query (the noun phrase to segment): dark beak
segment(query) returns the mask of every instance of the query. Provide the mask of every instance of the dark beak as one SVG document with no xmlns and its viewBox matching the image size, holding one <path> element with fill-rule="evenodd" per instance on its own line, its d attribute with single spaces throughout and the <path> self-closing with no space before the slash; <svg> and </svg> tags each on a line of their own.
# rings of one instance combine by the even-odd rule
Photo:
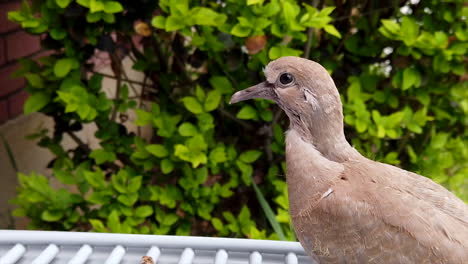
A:
<svg viewBox="0 0 468 264">
<path fill-rule="evenodd" d="M 275 96 L 273 89 L 273 85 L 268 83 L 269 82 L 263 82 L 261 83 L 243 90 L 237 92 L 231 97 L 230 104 L 236 103 L 238 102 L 256 98 L 266 99 L 270 100 L 274 100 Z"/>
</svg>

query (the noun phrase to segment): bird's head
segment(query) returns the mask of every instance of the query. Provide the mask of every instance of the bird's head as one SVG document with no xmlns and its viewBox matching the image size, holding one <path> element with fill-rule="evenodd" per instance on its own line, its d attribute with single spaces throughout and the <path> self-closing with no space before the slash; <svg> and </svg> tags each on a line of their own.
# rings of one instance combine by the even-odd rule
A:
<svg viewBox="0 0 468 264">
<path fill-rule="evenodd" d="M 291 122 L 291 127 L 295 128 L 304 134 L 314 134 L 319 137 L 322 133 L 332 133 L 338 128 L 338 133 L 343 130 L 342 125 L 343 120 L 342 107 L 339 94 L 331 77 L 327 71 L 319 64 L 310 60 L 297 57 L 283 57 L 269 63 L 264 70 L 266 81 L 235 93 L 232 97 L 230 102 L 235 103 L 246 100 L 256 98 L 261 98 L 275 101 L 285 112 L 288 116 Z"/>
</svg>

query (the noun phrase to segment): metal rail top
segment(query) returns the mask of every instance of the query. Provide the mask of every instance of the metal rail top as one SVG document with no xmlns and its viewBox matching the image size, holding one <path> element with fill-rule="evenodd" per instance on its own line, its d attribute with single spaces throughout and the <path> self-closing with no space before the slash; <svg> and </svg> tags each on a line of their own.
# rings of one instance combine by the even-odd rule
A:
<svg viewBox="0 0 468 264">
<path fill-rule="evenodd" d="M 185 264 L 307 264 L 314 263 L 305 254 L 300 244 L 296 242 L 226 238 L 175 236 L 96 233 L 43 231 L 0 230 L 0 264 L 26 263 L 41 264 L 51 263 L 56 264 L 64 263 L 75 264 L 123 264 L 132 263 Z M 144 255 L 146 260 L 142 262 Z"/>
</svg>

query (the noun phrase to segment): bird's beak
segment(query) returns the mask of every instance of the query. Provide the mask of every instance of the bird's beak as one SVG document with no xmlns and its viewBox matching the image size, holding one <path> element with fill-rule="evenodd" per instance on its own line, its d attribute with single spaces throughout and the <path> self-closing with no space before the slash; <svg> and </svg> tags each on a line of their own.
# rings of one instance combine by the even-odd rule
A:
<svg viewBox="0 0 468 264">
<path fill-rule="evenodd" d="M 256 98 L 266 99 L 270 100 L 274 100 L 274 97 L 273 86 L 266 81 L 256 85 L 237 92 L 231 97 L 230 104 L 236 103 L 238 102 Z"/>
</svg>

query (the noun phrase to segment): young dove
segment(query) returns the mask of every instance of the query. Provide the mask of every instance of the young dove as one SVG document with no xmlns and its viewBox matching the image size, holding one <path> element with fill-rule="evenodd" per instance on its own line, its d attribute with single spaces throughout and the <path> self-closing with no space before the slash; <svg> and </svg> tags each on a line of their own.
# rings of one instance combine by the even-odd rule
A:
<svg viewBox="0 0 468 264">
<path fill-rule="evenodd" d="M 263 98 L 275 101 L 289 117 L 290 126 L 286 134 L 286 147 L 287 179 L 291 217 L 298 239 L 308 254 L 319 263 L 468 263 L 468 206 L 462 201 L 443 187 L 423 176 L 365 158 L 348 143 L 344 136 L 342 105 L 338 91 L 331 77 L 325 69 L 316 62 L 296 57 L 283 57 L 269 63 L 265 70 L 266 81 L 236 93 L 231 97 L 231 104 L 253 98 Z"/>
</svg>

